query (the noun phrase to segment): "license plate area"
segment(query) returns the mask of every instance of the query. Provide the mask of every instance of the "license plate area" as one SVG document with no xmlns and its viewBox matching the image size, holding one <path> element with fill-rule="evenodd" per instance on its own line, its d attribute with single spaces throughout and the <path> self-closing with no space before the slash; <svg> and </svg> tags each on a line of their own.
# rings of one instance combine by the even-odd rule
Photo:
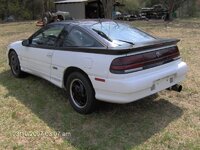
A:
<svg viewBox="0 0 200 150">
<path fill-rule="evenodd" d="M 163 87 L 167 87 L 166 88 L 171 86 L 172 85 L 173 85 L 175 79 L 175 75 L 170 75 L 172 76 L 168 76 L 164 78 L 154 81 L 152 88 L 151 86 L 151 91 L 160 90 L 158 89 L 163 89 Z"/>
</svg>

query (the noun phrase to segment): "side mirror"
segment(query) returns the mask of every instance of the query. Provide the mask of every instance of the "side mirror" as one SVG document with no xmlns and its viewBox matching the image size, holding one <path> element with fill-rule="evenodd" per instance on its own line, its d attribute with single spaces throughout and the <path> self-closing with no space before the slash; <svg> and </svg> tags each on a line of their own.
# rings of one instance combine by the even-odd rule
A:
<svg viewBox="0 0 200 150">
<path fill-rule="evenodd" d="M 29 46 L 30 42 L 30 40 L 28 39 L 24 40 L 22 42 L 23 47 L 24 46 Z"/>
</svg>

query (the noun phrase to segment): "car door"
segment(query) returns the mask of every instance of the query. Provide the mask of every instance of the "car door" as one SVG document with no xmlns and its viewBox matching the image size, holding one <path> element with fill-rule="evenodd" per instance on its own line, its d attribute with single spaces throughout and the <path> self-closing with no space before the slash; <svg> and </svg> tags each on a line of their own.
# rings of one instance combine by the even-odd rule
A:
<svg viewBox="0 0 200 150">
<path fill-rule="evenodd" d="M 55 46 L 57 39 L 62 31 L 64 27 L 61 25 L 51 25 L 44 28 L 42 29 L 34 35 L 29 39 L 30 43 L 29 46 L 25 47 L 22 53 L 23 59 L 22 57 L 23 62 L 26 62 L 26 65 L 24 65 L 26 71 L 36 75 L 44 78 L 48 80 L 50 80 L 51 68 L 52 57 L 53 57 Z"/>
</svg>

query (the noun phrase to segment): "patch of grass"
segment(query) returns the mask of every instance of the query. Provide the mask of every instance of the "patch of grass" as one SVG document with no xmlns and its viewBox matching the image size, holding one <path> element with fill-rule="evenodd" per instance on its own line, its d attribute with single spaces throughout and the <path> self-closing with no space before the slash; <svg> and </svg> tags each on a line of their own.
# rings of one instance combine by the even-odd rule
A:
<svg viewBox="0 0 200 150">
<path fill-rule="evenodd" d="M 182 93 L 178 93 L 166 91 L 161 92 L 158 94 L 130 104 L 122 105 L 100 103 L 95 113 L 85 116 L 76 113 L 71 107 L 65 95 L 65 92 L 46 81 L 37 77 L 31 75 L 24 79 L 15 79 L 11 74 L 6 62 L 6 48 L 8 44 L 14 41 L 27 38 L 38 29 L 33 22 L 14 23 L 6 24 L 0 24 L 0 115 L 0 149 L 88 149 L 120 149 L 133 149 L 137 150 L 150 149 L 186 149 L 200 149 L 200 104 L 199 100 L 200 94 L 200 68 L 198 64 L 200 57 L 200 30 L 196 27 L 200 27 L 200 19 L 190 19 L 188 20 L 177 20 L 173 22 L 167 23 L 159 21 L 142 21 L 132 22 L 132 24 L 156 36 L 182 39 L 178 46 L 182 55 L 182 59 L 187 62 L 190 68 L 186 79 L 183 83 L 184 89 Z M 64 132 L 67 136 L 62 136 Z"/>
<path fill-rule="evenodd" d="M 24 150 L 24 146 L 22 145 L 17 145 L 13 147 L 13 150 Z"/>
</svg>

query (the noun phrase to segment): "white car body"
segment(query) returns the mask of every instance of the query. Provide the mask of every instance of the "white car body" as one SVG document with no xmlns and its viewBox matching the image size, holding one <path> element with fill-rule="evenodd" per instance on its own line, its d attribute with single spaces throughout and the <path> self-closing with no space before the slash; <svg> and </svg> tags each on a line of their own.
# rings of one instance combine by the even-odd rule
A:
<svg viewBox="0 0 200 150">
<path fill-rule="evenodd" d="M 37 48 L 29 47 L 22 46 L 22 41 L 17 42 L 13 43 L 8 47 L 8 51 L 15 50 L 19 58 L 20 63 L 22 71 L 38 76 L 47 80 L 59 87 L 64 89 L 64 74 L 67 69 L 72 68 L 77 68 L 81 70 L 88 75 L 89 78 L 95 91 L 95 96 L 97 100 L 100 100 L 113 103 L 129 103 L 140 99 L 158 92 L 173 86 L 181 82 L 185 78 L 187 70 L 187 65 L 181 59 L 162 65 L 148 69 L 136 72 L 125 74 L 114 74 L 110 72 L 110 66 L 114 58 L 125 56 L 128 54 L 116 55 L 110 55 L 90 53 L 81 52 L 65 51 L 58 50 Z M 152 51 L 156 49 L 151 49 Z"/>
<path fill-rule="evenodd" d="M 87 114 L 93 112 L 95 108 L 97 100 L 113 103 L 129 103 L 151 95 L 163 90 L 168 89 L 180 92 L 183 88 L 178 84 L 185 78 L 187 71 L 187 64 L 181 60 L 180 53 L 177 44 L 180 41 L 176 39 L 162 39 L 154 37 L 140 30 L 124 24 L 110 20 L 75 20 L 73 21 L 57 22 L 46 26 L 35 33 L 28 39 L 21 41 L 15 42 L 9 45 L 7 54 L 9 59 L 9 63 L 12 72 L 15 77 L 19 78 L 24 76 L 26 72 L 40 77 L 47 80 L 66 91 L 71 106 L 78 112 L 82 114 Z"/>
</svg>

